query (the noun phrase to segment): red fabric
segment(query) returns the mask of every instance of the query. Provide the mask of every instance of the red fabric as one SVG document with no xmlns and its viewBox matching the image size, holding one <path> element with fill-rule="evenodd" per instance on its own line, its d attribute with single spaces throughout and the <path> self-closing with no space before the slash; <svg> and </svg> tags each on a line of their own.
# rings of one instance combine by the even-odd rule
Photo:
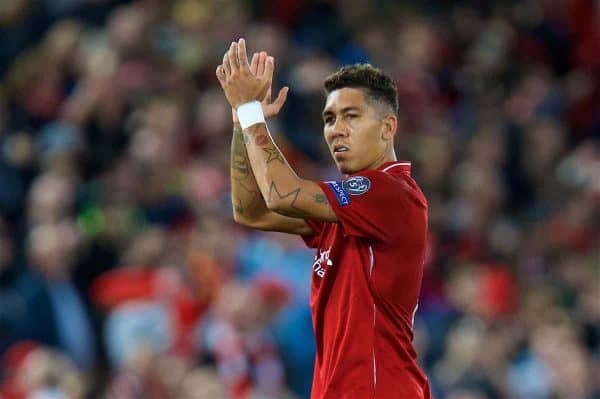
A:
<svg viewBox="0 0 600 399">
<path fill-rule="evenodd" d="M 480 284 L 481 311 L 487 316 L 493 318 L 499 318 L 513 315 L 517 309 L 517 303 L 518 289 L 516 283 L 505 265 L 491 265 L 483 270 L 481 277 Z"/>
<path fill-rule="evenodd" d="M 178 274 L 171 269 L 160 268 L 158 269 L 130 269 L 109 271 L 101 275 L 93 282 L 90 292 L 94 301 L 109 310 L 125 302 L 132 300 L 152 300 L 161 301 L 169 307 L 169 311 L 171 326 L 174 332 L 174 342 L 171 343 L 173 352 L 182 356 L 192 356 L 195 350 L 194 333 L 193 327 L 206 309 L 206 304 L 199 301 L 190 288 L 180 279 Z"/>
<path fill-rule="evenodd" d="M 2 364 L 4 376 L 4 380 L 0 384 L 0 399 L 22 399 L 26 396 L 17 378 L 18 370 L 23 364 L 28 355 L 41 346 L 37 343 L 32 341 L 19 341 L 8 348 L 2 358 Z"/>
<path fill-rule="evenodd" d="M 174 349 L 177 354 L 186 357 L 195 353 L 196 349 L 196 341 L 194 326 L 207 308 L 204 304 L 200 303 L 187 287 L 181 287 L 177 294 L 173 299 L 172 308 L 172 318 L 173 328 L 175 332 L 175 338 Z"/>
<path fill-rule="evenodd" d="M 569 27 L 574 41 L 572 48 L 574 61 L 579 65 L 593 70 L 600 68 L 600 12 L 598 3 L 593 0 L 572 0 L 568 2 L 569 7 L 568 14 Z"/>
<path fill-rule="evenodd" d="M 548 241 L 553 245 L 559 248 L 562 248 L 581 253 L 587 253 L 593 249 L 598 241 L 599 237 L 598 231 L 593 226 L 577 225 L 563 216 L 556 216 L 546 223 L 547 228 L 545 230 L 548 237 Z"/>
<path fill-rule="evenodd" d="M 3 356 L 2 361 L 4 369 L 8 372 L 12 372 L 18 369 L 22 365 L 26 358 L 31 352 L 40 347 L 39 343 L 32 341 L 19 341 L 10 346 L 6 351 Z"/>
<path fill-rule="evenodd" d="M 276 309 L 280 309 L 290 300 L 291 294 L 286 286 L 281 282 L 275 279 L 272 279 L 261 277 L 255 280 L 254 284 L 261 298 L 268 307 Z"/>
<path fill-rule="evenodd" d="M 412 324 L 421 286 L 427 239 L 427 203 L 421 191 L 410 176 L 410 166 L 406 163 L 393 162 L 385 164 L 380 169 L 361 172 L 357 181 L 365 183 L 365 177 L 370 181 L 370 188 L 365 191 L 364 185 L 352 194 L 348 185 L 340 201 L 335 188 L 326 183 L 320 183 L 339 220 L 336 224 L 306 220 L 316 234 L 304 238 L 307 245 L 317 248 L 311 291 L 311 305 L 317 350 L 311 399 L 431 399 L 427 378 L 417 365 L 416 354 L 412 345 Z M 343 187 L 342 182 L 337 182 L 337 187 Z"/>
<path fill-rule="evenodd" d="M 92 285 L 90 294 L 94 301 L 106 308 L 112 308 L 119 304 L 129 300 L 142 299 L 149 299 L 153 297 L 155 292 L 154 283 L 154 271 L 143 269 L 127 269 L 123 270 L 117 270 L 104 273 L 95 280 Z"/>
</svg>

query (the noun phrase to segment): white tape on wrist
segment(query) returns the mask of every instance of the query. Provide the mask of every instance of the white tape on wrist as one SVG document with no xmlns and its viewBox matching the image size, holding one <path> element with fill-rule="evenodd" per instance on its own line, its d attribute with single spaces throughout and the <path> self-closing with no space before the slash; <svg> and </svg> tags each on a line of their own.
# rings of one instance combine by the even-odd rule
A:
<svg viewBox="0 0 600 399">
<path fill-rule="evenodd" d="M 240 105 L 237 109 L 237 113 L 240 124 L 243 130 L 255 124 L 260 123 L 265 123 L 265 120 L 263 112 L 261 102 L 254 100 Z"/>
</svg>

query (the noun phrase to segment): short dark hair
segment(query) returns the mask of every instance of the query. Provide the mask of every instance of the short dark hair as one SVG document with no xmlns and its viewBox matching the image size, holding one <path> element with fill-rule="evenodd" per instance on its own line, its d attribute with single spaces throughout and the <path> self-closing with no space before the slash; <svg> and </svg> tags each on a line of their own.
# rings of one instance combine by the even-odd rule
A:
<svg viewBox="0 0 600 399">
<path fill-rule="evenodd" d="M 327 95 L 336 90 L 344 88 L 352 88 L 363 89 L 370 98 L 376 101 L 380 101 L 390 106 L 396 114 L 398 111 L 398 94 L 396 85 L 392 78 L 379 69 L 367 63 L 359 63 L 342 67 L 336 72 L 327 77 L 324 82 L 325 95 Z"/>
</svg>

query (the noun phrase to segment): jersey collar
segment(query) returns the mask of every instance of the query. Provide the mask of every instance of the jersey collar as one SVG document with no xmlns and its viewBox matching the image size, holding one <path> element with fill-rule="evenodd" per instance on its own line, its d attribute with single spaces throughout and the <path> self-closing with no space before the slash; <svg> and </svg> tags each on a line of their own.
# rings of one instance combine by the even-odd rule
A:
<svg viewBox="0 0 600 399">
<path fill-rule="evenodd" d="M 409 174 L 410 174 L 411 170 L 411 162 L 407 161 L 390 161 L 392 162 L 387 162 L 380 166 L 377 170 L 385 172 L 405 172 Z"/>
</svg>

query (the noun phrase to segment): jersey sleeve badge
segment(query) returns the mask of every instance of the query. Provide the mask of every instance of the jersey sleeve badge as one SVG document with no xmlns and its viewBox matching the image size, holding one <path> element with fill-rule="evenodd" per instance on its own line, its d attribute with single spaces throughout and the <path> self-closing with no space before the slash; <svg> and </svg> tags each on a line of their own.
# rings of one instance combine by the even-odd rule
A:
<svg viewBox="0 0 600 399">
<path fill-rule="evenodd" d="M 370 190 L 371 186 L 371 181 L 367 177 L 363 176 L 354 176 L 344 181 L 343 181 L 342 185 L 346 192 L 350 195 L 358 196 L 364 194 Z"/>
</svg>

